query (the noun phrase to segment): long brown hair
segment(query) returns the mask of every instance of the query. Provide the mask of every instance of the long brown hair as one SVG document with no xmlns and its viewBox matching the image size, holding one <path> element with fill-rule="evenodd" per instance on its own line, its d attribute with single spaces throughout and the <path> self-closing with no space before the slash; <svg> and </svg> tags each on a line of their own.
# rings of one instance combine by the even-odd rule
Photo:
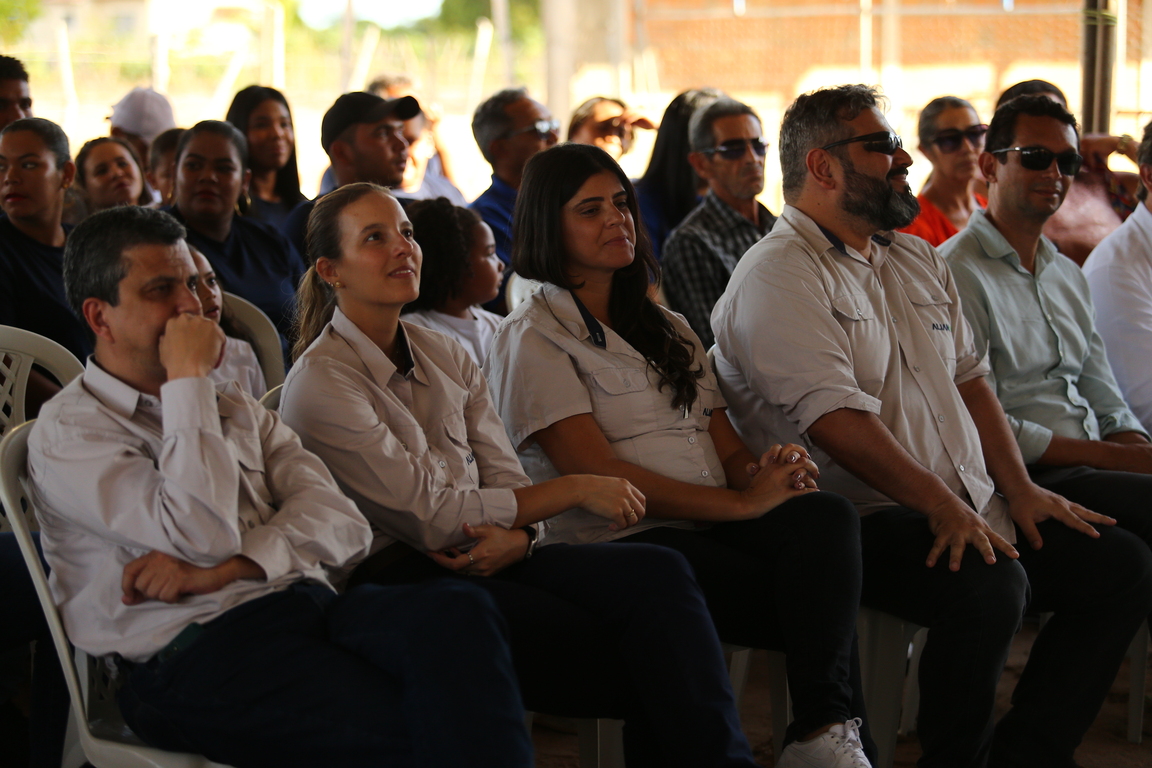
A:
<svg viewBox="0 0 1152 768">
<path fill-rule="evenodd" d="M 317 274 L 315 263 L 321 257 L 337 263 L 342 255 L 339 216 L 345 208 L 372 192 L 391 197 L 387 189 L 376 184 L 361 182 L 340 187 L 317 200 L 308 218 L 305 241 L 308 268 L 297 289 L 294 324 L 296 338 L 292 351 L 292 360 L 298 359 L 331 321 L 336 305 L 336 294 L 334 289 Z"/>
</svg>

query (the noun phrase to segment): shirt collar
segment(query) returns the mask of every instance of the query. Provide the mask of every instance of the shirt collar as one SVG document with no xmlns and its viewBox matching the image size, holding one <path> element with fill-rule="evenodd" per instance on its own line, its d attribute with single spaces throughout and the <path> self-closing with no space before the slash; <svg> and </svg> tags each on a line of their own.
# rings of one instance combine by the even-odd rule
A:
<svg viewBox="0 0 1152 768">
<path fill-rule="evenodd" d="M 710 189 L 703 199 L 702 205 L 710 214 L 717 224 L 723 225 L 728 230 L 746 227 L 751 227 L 762 233 L 766 232 L 765 225 L 772 215 L 767 208 L 757 201 L 761 223 L 758 227 L 724 201 Z"/>
<path fill-rule="evenodd" d="M 141 398 L 156 399 L 143 393 L 109 373 L 97 363 L 94 354 L 88 358 L 83 377 L 83 386 L 102 403 L 124 419 L 131 419 L 139 406 Z"/>
<path fill-rule="evenodd" d="M 1137 227 L 1152 236 L 1152 211 L 1149 211 L 1145 201 L 1141 201 L 1128 219 L 1134 219 Z"/>
<path fill-rule="evenodd" d="M 966 229 L 976 238 L 986 258 L 1003 259 L 1018 269 L 1026 272 L 1022 266 L 1018 254 L 988 218 L 984 209 L 977 209 L 972 213 Z M 1043 268 L 1055 258 L 1057 251 L 1049 239 L 1042 235 L 1037 248 L 1034 274 L 1038 277 Z"/>
<path fill-rule="evenodd" d="M 546 282 L 542 290 L 542 294 L 552 314 L 563 327 L 575 338 L 580 341 L 588 340 L 591 345 L 591 335 L 583 320 L 582 316 L 570 290 Z M 644 357 L 613 330 L 605 326 L 606 351 L 629 356 L 647 362 Z"/>
<path fill-rule="evenodd" d="M 385 386 L 399 369 L 385 353 L 354 323 L 337 307 L 334 311 L 330 325 L 348 344 L 364 364 L 378 385 Z M 420 355 L 414 355 L 405 328 L 405 323 L 401 322 L 398 329 L 398 343 L 402 358 L 409 362 L 407 373 L 400 374 L 406 378 L 410 376 L 426 386 L 429 382 Z"/>
<path fill-rule="evenodd" d="M 799 209 L 786 204 L 781 214 L 782 218 L 816 250 L 823 254 L 831 250 L 841 256 L 849 257 L 846 246 L 840 238 Z M 893 241 L 893 233 L 889 231 L 875 233 L 871 238 L 873 244 L 871 265 L 878 268 L 886 256 L 887 252 Z"/>
<path fill-rule="evenodd" d="M 491 177 L 491 189 L 497 198 L 508 203 L 510 206 L 514 206 L 518 192 L 506 182 L 494 174 Z"/>
</svg>

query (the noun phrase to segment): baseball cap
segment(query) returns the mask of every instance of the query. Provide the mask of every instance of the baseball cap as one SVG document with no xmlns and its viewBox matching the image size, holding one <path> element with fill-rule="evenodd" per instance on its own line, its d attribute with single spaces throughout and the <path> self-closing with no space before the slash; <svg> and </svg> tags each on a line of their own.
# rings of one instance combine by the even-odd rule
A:
<svg viewBox="0 0 1152 768">
<path fill-rule="evenodd" d="M 418 102 L 412 95 L 388 100 L 366 92 L 352 92 L 341 95 L 323 117 L 321 135 L 322 148 L 327 152 L 338 136 L 349 126 L 358 123 L 369 123 L 379 121 L 390 115 L 394 115 L 401 120 L 409 120 L 422 112 Z"/>
<path fill-rule="evenodd" d="M 141 137 L 150 143 L 162 132 L 176 127 L 172 106 L 166 97 L 149 88 L 136 87 L 113 106 L 110 118 L 111 126 Z"/>
</svg>

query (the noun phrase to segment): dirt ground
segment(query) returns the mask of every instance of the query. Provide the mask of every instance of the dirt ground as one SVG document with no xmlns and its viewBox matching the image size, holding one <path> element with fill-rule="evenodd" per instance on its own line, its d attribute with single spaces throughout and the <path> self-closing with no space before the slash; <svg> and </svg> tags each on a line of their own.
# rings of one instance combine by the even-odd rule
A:
<svg viewBox="0 0 1152 768">
<path fill-rule="evenodd" d="M 1127 742 L 1128 664 L 1126 660 L 1099 716 L 1076 754 L 1077 762 L 1084 768 L 1152 768 L 1152 696 L 1145 699 L 1144 743 L 1138 745 Z M 742 721 L 759 763 L 766 768 L 774 766 L 766 655 L 754 651 L 749 680 L 741 706 Z M 533 732 L 537 753 L 536 768 L 578 768 L 577 738 L 537 723 Z M 1035 626 L 1027 624 L 1017 637 L 1005 672 L 998 689 L 998 714 L 1005 711 L 1036 634 Z M 902 738 L 898 746 L 894 768 L 914 768 L 920 749 L 915 737 Z M 1152 664 L 1146 691 L 1152 694 Z"/>
</svg>

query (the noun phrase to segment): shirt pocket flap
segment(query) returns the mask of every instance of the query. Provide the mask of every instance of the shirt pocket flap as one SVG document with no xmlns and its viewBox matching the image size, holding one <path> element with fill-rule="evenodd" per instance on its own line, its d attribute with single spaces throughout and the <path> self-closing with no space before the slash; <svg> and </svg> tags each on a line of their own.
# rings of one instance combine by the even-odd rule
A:
<svg viewBox="0 0 1152 768">
<path fill-rule="evenodd" d="M 639 368 L 604 368 L 590 372 L 590 377 L 601 390 L 612 395 L 620 395 L 644 390 L 649 386 L 645 369 Z"/>
<path fill-rule="evenodd" d="M 903 287 L 910 301 L 914 304 L 921 306 L 940 305 L 948 305 L 953 302 L 948 295 L 939 285 L 928 282 L 905 283 Z"/>
<path fill-rule="evenodd" d="M 866 294 L 847 294 L 832 299 L 832 306 L 835 312 L 845 318 L 852 320 L 865 320 L 874 318 L 873 310 Z"/>
<path fill-rule="evenodd" d="M 237 459 L 241 466 L 250 471 L 263 472 L 265 468 L 262 446 L 259 440 L 251 438 L 232 436 L 231 443 L 236 454 Z"/>
</svg>

